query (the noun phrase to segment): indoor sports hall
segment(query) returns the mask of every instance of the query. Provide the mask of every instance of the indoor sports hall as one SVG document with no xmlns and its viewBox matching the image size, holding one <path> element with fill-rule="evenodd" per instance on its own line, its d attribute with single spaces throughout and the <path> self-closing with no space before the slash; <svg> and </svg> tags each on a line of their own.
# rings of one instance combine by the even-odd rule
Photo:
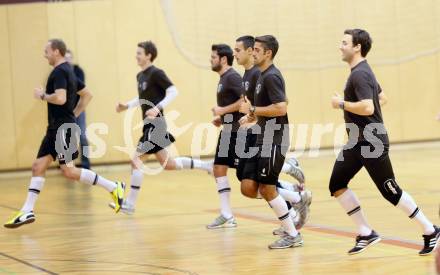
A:
<svg viewBox="0 0 440 275">
<path fill-rule="evenodd" d="M 0 102 L 1 117 L 0 138 L 0 217 L 5 226 L 0 229 L 0 274 L 219 274 L 363 274 L 440 275 L 440 240 L 434 240 L 436 249 L 426 257 L 417 255 L 424 245 L 420 226 L 383 197 L 364 168 L 350 182 L 349 188 L 356 193 L 369 224 L 381 236 L 381 241 L 355 256 L 347 254 L 358 234 L 356 226 L 329 191 L 329 183 L 335 161 L 347 140 L 343 111 L 332 107 L 332 97 L 337 93 L 343 95 L 351 69 L 341 58 L 341 40 L 346 29 L 364 29 L 371 35 L 373 43 L 367 59 L 388 102 L 380 107 L 390 143 L 389 155 L 397 184 L 412 197 L 423 214 L 436 226 L 440 223 L 440 1 L 378 0 L 365 1 L 329 0 L 222 0 L 120 0 L 10 1 L 2 0 L 0 4 Z M 138 96 L 137 75 L 141 70 L 136 62 L 138 42 L 153 41 L 157 48 L 156 67 L 163 69 L 179 93 L 164 110 L 167 126 L 176 140 L 167 148 L 172 156 L 191 157 L 191 169 L 195 159 L 212 164 L 220 130 L 213 125 L 213 109 L 217 104 L 219 76 L 211 67 L 212 44 L 223 43 L 234 49 L 237 38 L 244 35 L 258 36 L 272 34 L 279 43 L 279 50 L 273 61 L 284 77 L 289 125 L 290 148 L 285 159 L 296 158 L 305 176 L 305 188 L 313 193 L 307 221 L 300 231 L 303 241 L 301 246 L 284 249 L 268 249 L 268 245 L 278 239 L 272 232 L 281 225 L 269 203 L 262 199 L 250 199 L 243 195 L 234 169 L 228 169 L 227 176 L 230 186 L 230 203 L 236 227 L 207 229 L 207 225 L 219 214 L 220 202 L 215 178 L 211 171 L 192 170 L 170 171 L 163 169 L 153 156 L 142 164 L 143 178 L 134 213 L 116 212 L 109 205 L 113 198 L 99 186 L 95 186 L 98 176 L 125 183 L 125 197 L 131 191 L 132 169 L 130 162 L 143 128 L 141 108 L 130 108 L 122 114 L 115 111 L 118 102 L 126 102 Z M 62 39 L 85 75 L 85 85 L 93 97 L 85 109 L 88 145 L 79 151 L 88 156 L 89 166 L 84 165 L 80 157 L 74 161 L 78 167 L 90 167 L 96 177 L 93 186 L 65 178 L 58 161 L 53 161 L 44 174 L 45 182 L 34 208 L 35 216 L 15 228 L 6 228 L 9 220 L 31 194 L 37 155 L 48 125 L 48 94 L 36 95 L 39 86 L 45 87 L 53 68 L 45 57 L 48 40 Z M 297 179 L 282 172 L 279 179 L 296 184 Z M 234 60 L 232 67 L 242 76 L 245 70 Z"/>
</svg>

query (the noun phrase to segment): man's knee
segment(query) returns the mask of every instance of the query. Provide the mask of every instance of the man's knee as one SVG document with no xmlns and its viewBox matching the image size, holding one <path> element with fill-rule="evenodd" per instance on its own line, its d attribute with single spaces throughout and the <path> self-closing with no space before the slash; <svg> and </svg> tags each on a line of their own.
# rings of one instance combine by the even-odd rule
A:
<svg viewBox="0 0 440 275">
<path fill-rule="evenodd" d="M 32 165 L 32 174 L 35 175 L 40 175 L 44 173 L 43 165 L 36 160 L 35 160 Z"/>
<path fill-rule="evenodd" d="M 402 190 L 395 180 L 396 179 L 388 179 L 380 183 L 377 183 L 379 189 L 382 195 L 385 199 L 391 203 L 396 206 L 400 200 L 403 191 Z"/>
<path fill-rule="evenodd" d="M 270 201 L 274 199 L 277 195 L 278 194 L 276 188 L 276 186 L 274 185 L 260 184 L 259 187 L 259 191 L 261 195 L 266 201 Z"/>
<path fill-rule="evenodd" d="M 214 177 L 219 177 L 226 176 L 227 174 L 227 169 L 228 167 L 224 165 L 214 165 L 213 170 Z"/>
<path fill-rule="evenodd" d="M 243 180 L 241 186 L 241 193 L 245 196 L 249 198 L 256 198 L 258 194 L 258 186 L 255 182 L 248 180 Z"/>
<path fill-rule="evenodd" d="M 48 160 L 49 156 L 47 157 L 39 158 L 35 160 L 34 161 L 32 165 L 32 175 L 35 176 L 43 176 L 49 164 L 52 160 L 53 159 Z"/>
<path fill-rule="evenodd" d="M 349 179 L 348 181 L 345 177 L 341 177 L 341 176 L 334 173 L 332 173 L 329 183 L 329 187 L 328 185 L 329 191 L 331 196 L 337 197 L 343 193 L 345 192 L 345 191 L 348 187 Z"/>
<path fill-rule="evenodd" d="M 62 165 L 61 168 L 62 172 L 64 176 L 65 177 L 71 180 L 78 180 L 77 174 L 75 170 L 77 168 L 73 167 L 69 167 L 65 165 Z"/>
</svg>

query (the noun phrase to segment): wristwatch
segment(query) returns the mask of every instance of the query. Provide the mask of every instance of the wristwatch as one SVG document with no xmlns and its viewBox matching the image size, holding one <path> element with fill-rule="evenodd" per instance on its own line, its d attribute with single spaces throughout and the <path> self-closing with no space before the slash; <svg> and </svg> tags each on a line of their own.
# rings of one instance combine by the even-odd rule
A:
<svg viewBox="0 0 440 275">
<path fill-rule="evenodd" d="M 344 110 L 344 101 L 340 101 L 339 104 L 339 108 L 343 110 Z"/>
<path fill-rule="evenodd" d="M 40 95 L 40 99 L 43 100 L 45 99 L 45 93 L 43 93 Z"/>
</svg>

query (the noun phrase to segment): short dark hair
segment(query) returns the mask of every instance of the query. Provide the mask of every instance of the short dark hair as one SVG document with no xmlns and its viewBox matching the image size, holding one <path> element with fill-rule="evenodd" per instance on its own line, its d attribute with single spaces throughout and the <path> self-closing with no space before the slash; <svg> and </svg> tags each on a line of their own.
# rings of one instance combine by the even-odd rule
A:
<svg viewBox="0 0 440 275">
<path fill-rule="evenodd" d="M 348 29 L 344 31 L 344 34 L 347 34 L 352 36 L 352 40 L 353 46 L 357 46 L 359 43 L 361 46 L 361 53 L 362 57 L 366 57 L 371 48 L 372 44 L 372 40 L 368 32 L 364 30 L 360 29 Z"/>
<path fill-rule="evenodd" d="M 232 66 L 234 57 L 233 56 L 233 52 L 230 46 L 229 46 L 225 44 L 215 44 L 211 46 L 212 51 L 216 51 L 218 55 L 220 58 L 225 57 L 227 58 L 227 64 L 230 66 Z"/>
<path fill-rule="evenodd" d="M 242 36 L 236 39 L 236 42 L 242 42 L 245 50 L 249 48 L 253 48 L 255 43 L 255 39 L 254 37 L 249 35 L 244 35 L 246 36 Z"/>
<path fill-rule="evenodd" d="M 137 46 L 144 49 L 145 55 L 151 54 L 151 62 L 152 62 L 156 59 L 157 55 L 158 54 L 157 49 L 155 45 L 152 41 L 146 41 L 142 42 L 139 42 Z"/>
<path fill-rule="evenodd" d="M 61 53 L 59 54 L 64 57 L 66 53 L 67 49 L 65 42 L 61 39 L 49 39 L 48 42 L 49 42 L 52 49 L 53 50 L 57 50 Z"/>
<path fill-rule="evenodd" d="M 262 35 L 264 36 L 259 36 L 255 38 L 255 42 L 257 42 L 262 43 L 265 50 L 270 50 L 272 51 L 272 55 L 271 59 L 273 59 L 276 55 L 277 52 L 279 48 L 279 44 L 276 38 L 272 35 Z"/>
</svg>

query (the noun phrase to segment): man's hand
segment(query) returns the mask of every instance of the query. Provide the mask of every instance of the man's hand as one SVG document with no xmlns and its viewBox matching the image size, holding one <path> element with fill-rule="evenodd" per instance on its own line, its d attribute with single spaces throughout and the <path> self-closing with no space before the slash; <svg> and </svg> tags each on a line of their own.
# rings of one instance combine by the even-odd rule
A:
<svg viewBox="0 0 440 275">
<path fill-rule="evenodd" d="M 254 116 L 250 116 L 252 115 L 248 114 L 244 116 L 239 119 L 239 122 L 241 126 L 243 126 L 250 123 L 254 123 L 256 121 L 256 117 Z"/>
<path fill-rule="evenodd" d="M 239 110 L 240 113 L 249 114 L 250 108 L 251 108 L 251 104 L 249 100 L 248 101 L 247 97 L 242 97 L 243 100 L 240 105 Z"/>
<path fill-rule="evenodd" d="M 157 117 L 157 116 L 160 112 L 160 111 L 156 106 L 152 108 L 151 108 L 145 112 L 145 115 L 148 117 L 146 118 L 153 119 Z"/>
<path fill-rule="evenodd" d="M 124 111 L 128 109 L 128 105 L 124 103 L 119 102 L 116 107 L 116 112 L 119 113 Z"/>
<path fill-rule="evenodd" d="M 221 118 L 218 116 L 217 116 L 213 119 L 212 123 L 214 126 L 219 127 L 222 125 Z"/>
<path fill-rule="evenodd" d="M 35 88 L 34 89 L 34 98 L 40 100 L 42 99 L 42 95 L 45 93 L 45 89 L 44 91 L 43 87 L 39 86 L 41 87 Z"/>
<path fill-rule="evenodd" d="M 336 93 L 332 96 L 331 101 L 332 107 L 335 109 L 339 109 L 340 107 L 340 103 L 343 102 L 343 98 L 337 93 Z"/>
<path fill-rule="evenodd" d="M 213 116 L 219 116 L 224 115 L 224 108 L 222 107 L 216 106 L 211 109 L 211 110 L 213 114 Z"/>
</svg>

